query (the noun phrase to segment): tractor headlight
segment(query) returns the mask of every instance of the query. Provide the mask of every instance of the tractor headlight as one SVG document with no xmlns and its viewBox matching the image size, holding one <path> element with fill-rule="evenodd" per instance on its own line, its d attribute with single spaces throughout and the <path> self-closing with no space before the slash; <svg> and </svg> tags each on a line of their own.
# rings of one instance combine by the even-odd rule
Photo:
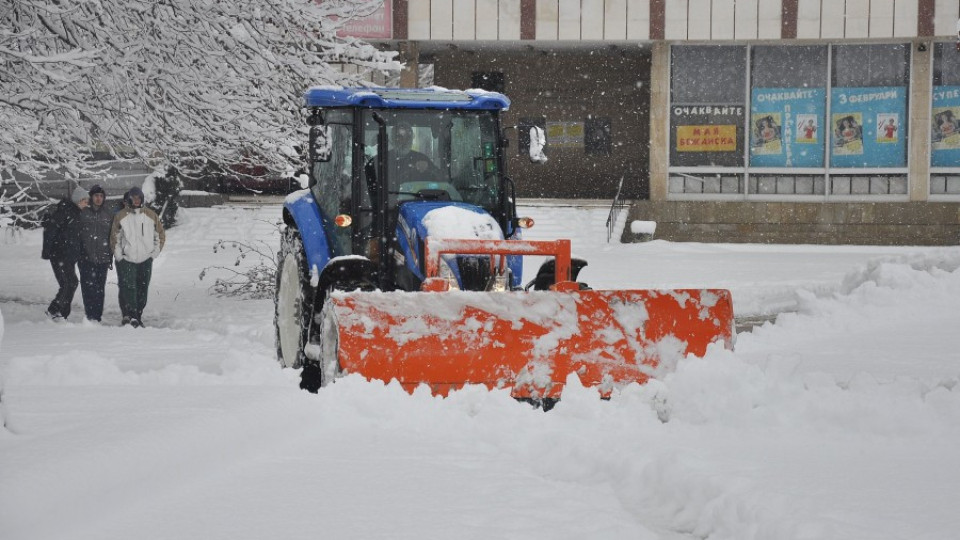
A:
<svg viewBox="0 0 960 540">
<path fill-rule="evenodd" d="M 439 275 L 438 277 L 447 281 L 451 290 L 460 290 L 456 275 L 445 258 L 441 257 L 439 265 Z"/>
<path fill-rule="evenodd" d="M 485 290 L 495 292 L 504 292 L 510 290 L 510 276 L 509 272 L 501 274 L 497 274 L 491 277 Z"/>
</svg>

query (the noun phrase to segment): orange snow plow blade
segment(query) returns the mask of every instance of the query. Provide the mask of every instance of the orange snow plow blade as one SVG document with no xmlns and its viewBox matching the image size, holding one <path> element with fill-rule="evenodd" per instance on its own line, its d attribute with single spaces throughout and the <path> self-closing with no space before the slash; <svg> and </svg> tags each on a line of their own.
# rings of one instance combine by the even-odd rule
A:
<svg viewBox="0 0 960 540">
<path fill-rule="evenodd" d="M 577 373 L 584 386 L 596 387 L 602 397 L 609 397 L 614 388 L 633 382 L 642 383 L 667 371 L 688 354 L 703 356 L 711 343 L 719 342 L 732 349 L 734 318 L 730 291 L 715 289 L 643 290 L 582 290 L 563 280 L 569 270 L 569 242 L 469 241 L 446 241 L 438 253 L 548 253 L 556 255 L 557 283 L 551 291 L 465 292 L 359 292 L 331 294 L 326 307 L 324 339 L 335 347 L 340 370 L 387 382 L 396 379 L 410 392 L 423 382 L 438 396 L 468 384 L 483 384 L 491 388 L 509 388 L 515 398 L 558 398 L 569 373 Z"/>
</svg>

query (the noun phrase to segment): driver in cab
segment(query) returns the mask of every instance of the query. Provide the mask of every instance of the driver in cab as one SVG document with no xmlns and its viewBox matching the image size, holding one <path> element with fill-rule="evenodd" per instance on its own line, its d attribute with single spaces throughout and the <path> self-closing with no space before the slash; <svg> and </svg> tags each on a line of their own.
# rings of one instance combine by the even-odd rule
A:
<svg viewBox="0 0 960 540">
<path fill-rule="evenodd" d="M 395 179 L 400 183 L 422 181 L 440 181 L 439 171 L 427 155 L 412 149 L 414 135 L 411 126 L 404 124 L 399 124 L 396 129 L 394 140 L 394 151 L 388 154 L 392 161 L 391 165 L 396 173 Z"/>
</svg>

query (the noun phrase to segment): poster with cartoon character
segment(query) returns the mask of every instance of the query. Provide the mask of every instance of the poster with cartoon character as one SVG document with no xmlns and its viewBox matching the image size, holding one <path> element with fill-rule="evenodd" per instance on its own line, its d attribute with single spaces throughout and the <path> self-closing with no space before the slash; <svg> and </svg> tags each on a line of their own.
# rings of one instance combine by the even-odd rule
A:
<svg viewBox="0 0 960 540">
<path fill-rule="evenodd" d="M 754 114 L 752 117 L 751 148 L 753 155 L 761 155 L 782 154 L 783 150 L 782 140 L 781 117 L 779 113 L 771 113 L 769 114 Z"/>
<path fill-rule="evenodd" d="M 907 91 L 906 87 L 836 87 L 831 90 L 831 167 L 843 168 L 906 167 L 906 127 L 901 120 L 906 117 Z"/>
<path fill-rule="evenodd" d="M 960 86 L 936 86 L 933 92 L 933 104 L 931 120 L 931 148 L 931 166 L 938 167 L 957 167 L 960 163 Z"/>
<path fill-rule="evenodd" d="M 858 112 L 846 114 L 842 113 L 838 114 L 833 114 L 834 134 L 834 148 L 833 152 L 834 156 L 861 155 L 864 153 L 862 122 L 862 114 Z"/>
<path fill-rule="evenodd" d="M 754 88 L 751 93 L 750 150 L 750 165 L 756 167 L 823 167 L 825 162 L 824 139 L 818 136 L 818 128 L 825 116 L 826 93 L 824 88 Z"/>
</svg>

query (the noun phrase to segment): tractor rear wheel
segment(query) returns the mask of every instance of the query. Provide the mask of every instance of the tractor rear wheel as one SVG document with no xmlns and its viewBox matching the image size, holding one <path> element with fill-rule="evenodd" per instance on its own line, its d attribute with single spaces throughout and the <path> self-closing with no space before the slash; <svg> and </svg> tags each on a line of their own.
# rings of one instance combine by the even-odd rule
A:
<svg viewBox="0 0 960 540">
<path fill-rule="evenodd" d="M 308 344 L 313 328 L 315 289 L 310 283 L 305 253 L 299 231 L 289 226 L 283 233 L 278 260 L 275 306 L 275 323 L 277 355 L 281 366 L 294 369 L 304 367 L 307 363 L 304 347 Z"/>
</svg>

